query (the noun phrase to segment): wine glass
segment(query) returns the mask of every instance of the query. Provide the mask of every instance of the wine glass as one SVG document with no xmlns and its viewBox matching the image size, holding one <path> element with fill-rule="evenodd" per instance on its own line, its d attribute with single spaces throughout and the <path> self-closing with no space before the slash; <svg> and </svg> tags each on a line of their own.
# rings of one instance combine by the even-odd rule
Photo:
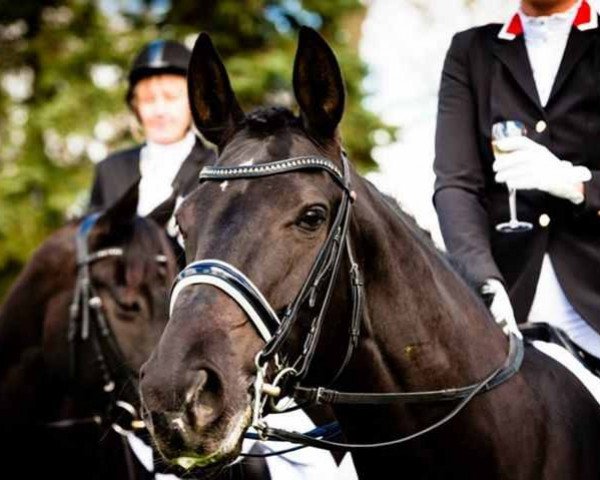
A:
<svg viewBox="0 0 600 480">
<path fill-rule="evenodd" d="M 496 230 L 500 232 L 507 233 L 521 232 L 531 230 L 533 227 L 532 223 L 518 220 L 517 216 L 516 189 L 509 187 L 509 205 L 510 217 L 509 221 L 500 223 L 496 225 Z M 527 131 L 523 123 L 519 121 L 503 121 L 492 124 L 492 147 L 496 155 L 503 153 L 495 148 L 495 142 L 504 138 L 516 136 L 526 136 Z"/>
</svg>

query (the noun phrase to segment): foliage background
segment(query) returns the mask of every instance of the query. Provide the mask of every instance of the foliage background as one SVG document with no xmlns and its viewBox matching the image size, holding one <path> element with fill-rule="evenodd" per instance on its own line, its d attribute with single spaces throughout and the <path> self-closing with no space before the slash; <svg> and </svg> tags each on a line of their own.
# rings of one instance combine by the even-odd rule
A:
<svg viewBox="0 0 600 480">
<path fill-rule="evenodd" d="M 375 136 L 393 139 L 393 130 L 364 108 L 362 81 L 368 71 L 356 53 L 365 6 L 358 0 L 96 0 L 0 0 L 0 300 L 35 248 L 69 217 L 80 214 L 85 207 L 94 164 L 111 151 L 136 142 L 131 133 L 133 120 L 124 103 L 125 81 L 130 61 L 143 44 L 156 38 L 169 38 L 184 41 L 191 47 L 198 32 L 203 30 L 210 33 L 226 64 L 239 100 L 246 109 L 265 103 L 291 105 L 291 73 L 298 29 L 302 24 L 316 28 L 327 38 L 338 55 L 346 81 L 349 101 L 341 131 L 350 157 L 363 172 L 375 167 L 370 155 Z"/>
</svg>

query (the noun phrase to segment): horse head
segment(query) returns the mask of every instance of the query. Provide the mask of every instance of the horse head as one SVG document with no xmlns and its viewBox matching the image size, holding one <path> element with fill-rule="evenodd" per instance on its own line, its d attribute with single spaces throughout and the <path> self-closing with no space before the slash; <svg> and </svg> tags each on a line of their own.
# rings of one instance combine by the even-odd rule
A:
<svg viewBox="0 0 600 480">
<path fill-rule="evenodd" d="M 235 97 L 225 68 L 208 36 L 201 33 L 194 47 L 188 77 L 190 97 L 195 124 L 204 136 L 219 147 L 218 172 L 237 167 L 258 174 L 273 162 L 289 159 L 297 163 L 281 164 L 276 168 L 291 169 L 284 175 L 204 181 L 178 208 L 177 221 L 185 242 L 187 262 L 213 258 L 217 266 L 224 262 L 249 281 L 260 291 L 271 308 L 271 317 L 277 320 L 293 305 L 334 225 L 338 221 L 340 205 L 348 200 L 344 185 L 338 185 L 344 168 L 338 126 L 343 114 L 345 93 L 340 68 L 330 47 L 315 31 L 302 27 L 294 65 L 293 85 L 300 112 L 299 117 L 282 108 L 263 108 L 244 115 Z M 173 298 L 171 318 L 157 347 L 142 371 L 141 391 L 149 425 L 157 447 L 168 460 L 181 465 L 199 466 L 230 461 L 238 455 L 243 435 L 251 420 L 251 390 L 256 374 L 255 358 L 267 338 L 250 320 L 247 314 L 231 296 L 212 285 L 191 285 Z M 289 352 L 301 351 L 301 338 L 310 328 L 313 312 L 299 312 L 297 326 L 285 341 Z M 345 348 L 331 338 L 329 350 L 335 353 Z M 298 169 L 302 161 L 315 163 L 314 168 Z M 327 162 L 327 168 L 318 168 L 318 162 Z"/>
<path fill-rule="evenodd" d="M 14 284 L 0 310 L 0 380 L 7 395 L 0 402 L 1 422 L 34 424 L 57 420 L 55 416 L 82 416 L 106 407 L 107 394 L 118 396 L 128 389 L 127 401 L 138 405 L 139 400 L 135 386 L 139 369 L 157 342 L 168 318 L 166 300 L 170 283 L 175 276 L 177 265 L 168 240 L 161 227 L 151 219 L 136 217 L 137 185 L 134 185 L 122 199 L 102 214 L 93 215 L 78 223 L 68 225 L 56 232 L 40 246 Z M 67 403 L 72 406 L 67 408 L 62 404 L 73 393 L 75 398 Z"/>
<path fill-rule="evenodd" d="M 142 364 L 146 361 L 161 335 L 168 317 L 165 298 L 177 267 L 172 248 L 161 227 L 151 218 L 137 217 L 138 187 L 135 183 L 119 201 L 100 214 L 86 218 L 80 226 L 76 238 L 78 273 L 74 297 L 71 303 L 70 341 L 76 349 L 89 338 L 91 343 L 99 342 L 99 350 L 107 350 L 99 354 L 96 348 L 83 347 L 81 352 L 86 361 L 98 362 L 98 355 L 106 356 L 107 367 L 117 369 L 123 367 L 136 375 Z M 80 367 L 78 373 L 95 372 L 94 368 Z M 103 331 L 102 323 L 106 324 L 107 329 Z M 87 339 L 85 329 L 90 329 Z"/>
</svg>

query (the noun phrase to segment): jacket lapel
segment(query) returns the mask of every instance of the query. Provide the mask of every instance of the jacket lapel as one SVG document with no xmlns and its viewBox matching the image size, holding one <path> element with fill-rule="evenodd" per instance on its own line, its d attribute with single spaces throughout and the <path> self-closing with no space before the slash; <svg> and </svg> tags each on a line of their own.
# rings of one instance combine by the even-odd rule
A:
<svg viewBox="0 0 600 480">
<path fill-rule="evenodd" d="M 172 183 L 172 187 L 175 195 L 186 195 L 191 186 L 198 183 L 198 178 L 201 168 L 215 162 L 215 155 L 213 151 L 204 146 L 201 140 L 197 138 L 196 142 L 187 158 L 184 161 L 174 179 Z"/>
<path fill-rule="evenodd" d="M 124 162 L 125 166 L 126 170 L 125 177 L 132 178 L 137 181 L 141 177 L 140 170 L 140 159 L 141 145 L 132 152 L 131 156 L 131 160 L 125 163 Z"/>
<path fill-rule="evenodd" d="M 126 160 L 119 163 L 122 169 L 122 170 L 118 175 L 117 179 L 123 179 L 123 192 L 129 189 L 133 184 L 141 179 L 140 168 L 140 153 L 143 146 L 138 146 L 127 152 Z"/>
<path fill-rule="evenodd" d="M 493 53 L 508 70 L 520 87 L 525 95 L 536 105 L 541 109 L 541 105 L 527 54 L 523 36 L 522 34 L 511 40 L 506 40 L 498 37 L 493 45 Z"/>
<path fill-rule="evenodd" d="M 549 97 L 548 104 L 552 101 L 552 99 L 560 90 L 565 81 L 574 68 L 591 45 L 596 37 L 597 29 L 581 30 L 573 26 L 570 33 L 562 60 Z"/>
<path fill-rule="evenodd" d="M 494 54 L 506 67 L 524 92 L 538 107 L 542 109 L 526 49 L 520 16 L 517 12 L 502 26 L 497 36 L 494 46 Z M 593 43 L 597 35 L 598 25 L 598 14 L 591 6 L 587 0 L 582 0 L 575 17 L 563 57 L 548 100 L 548 105 L 554 96 L 558 93 L 575 66 Z"/>
</svg>

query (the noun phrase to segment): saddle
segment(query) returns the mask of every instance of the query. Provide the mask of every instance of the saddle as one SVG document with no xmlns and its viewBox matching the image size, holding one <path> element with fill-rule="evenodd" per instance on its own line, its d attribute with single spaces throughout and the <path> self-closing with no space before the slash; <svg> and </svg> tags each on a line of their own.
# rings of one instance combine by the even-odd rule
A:
<svg viewBox="0 0 600 480">
<path fill-rule="evenodd" d="M 563 347 L 568 351 L 583 365 L 595 375 L 600 377 L 600 360 L 583 349 L 573 342 L 563 330 L 543 322 L 528 322 L 519 324 L 519 329 L 522 333 L 525 341 L 532 342 L 537 340 L 556 344 Z"/>
</svg>

